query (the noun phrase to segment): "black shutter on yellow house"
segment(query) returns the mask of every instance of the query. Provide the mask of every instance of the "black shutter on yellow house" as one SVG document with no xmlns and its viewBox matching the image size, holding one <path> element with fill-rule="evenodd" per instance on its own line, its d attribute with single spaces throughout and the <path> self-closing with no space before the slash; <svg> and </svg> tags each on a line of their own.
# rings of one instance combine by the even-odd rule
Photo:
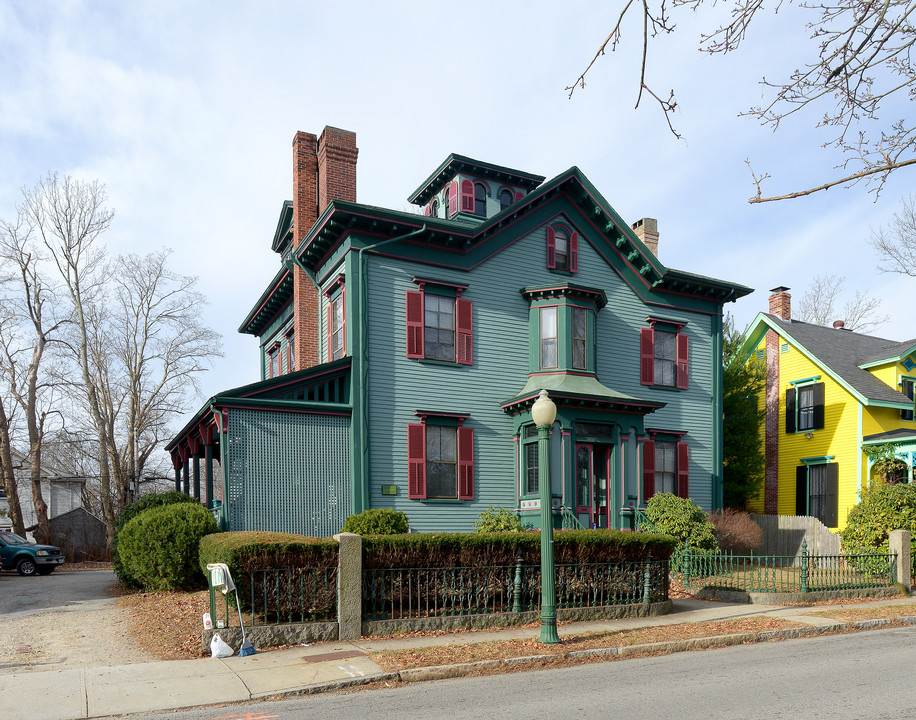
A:
<svg viewBox="0 0 916 720">
<path fill-rule="evenodd" d="M 785 428 L 785 433 L 794 433 L 796 430 L 796 391 L 793 387 L 786 390 L 786 405 Z"/>
<path fill-rule="evenodd" d="M 829 527 L 838 527 L 838 463 L 828 463 L 825 468 L 826 474 L 826 487 L 824 517 L 824 524 Z"/>
<path fill-rule="evenodd" d="M 825 426 L 825 383 L 816 383 L 813 388 L 814 407 L 813 410 L 813 429 L 823 429 Z M 833 528 L 835 525 L 831 525 Z"/>
<path fill-rule="evenodd" d="M 801 516 L 806 516 L 808 511 L 808 470 L 807 466 L 803 465 L 796 468 L 796 515 Z"/>
</svg>

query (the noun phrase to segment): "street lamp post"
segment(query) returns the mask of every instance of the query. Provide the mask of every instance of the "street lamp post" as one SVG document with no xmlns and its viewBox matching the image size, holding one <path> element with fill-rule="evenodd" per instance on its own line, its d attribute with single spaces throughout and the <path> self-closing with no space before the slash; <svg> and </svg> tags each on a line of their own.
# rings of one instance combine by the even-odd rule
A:
<svg viewBox="0 0 916 720">
<path fill-rule="evenodd" d="M 556 617 L 556 602 L 551 483 L 550 476 L 549 441 L 550 430 L 555 420 L 557 411 L 556 405 L 548 396 L 547 391 L 542 389 L 531 410 L 532 418 L 538 429 L 538 481 L 541 515 L 541 626 L 539 642 L 553 644 L 560 642 L 557 632 Z"/>
</svg>

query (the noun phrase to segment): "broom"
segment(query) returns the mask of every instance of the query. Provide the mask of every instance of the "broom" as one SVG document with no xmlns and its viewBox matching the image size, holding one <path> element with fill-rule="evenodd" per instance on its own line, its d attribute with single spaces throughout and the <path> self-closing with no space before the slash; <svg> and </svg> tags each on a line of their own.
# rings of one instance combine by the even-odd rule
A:
<svg viewBox="0 0 916 720">
<path fill-rule="evenodd" d="M 256 654 L 256 651 L 252 644 L 246 639 L 245 631 L 240 609 L 240 605 L 237 592 L 237 589 L 233 588 L 236 596 L 236 602 L 242 635 L 242 642 L 238 651 L 238 657 L 244 657 Z"/>
</svg>

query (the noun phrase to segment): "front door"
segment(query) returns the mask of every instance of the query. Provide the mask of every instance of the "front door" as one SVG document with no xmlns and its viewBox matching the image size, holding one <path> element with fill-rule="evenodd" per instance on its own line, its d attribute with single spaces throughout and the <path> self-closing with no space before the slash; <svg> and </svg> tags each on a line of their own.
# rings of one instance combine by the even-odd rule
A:
<svg viewBox="0 0 916 720">
<path fill-rule="evenodd" d="M 586 528 L 609 528 L 609 509 L 612 505 L 609 493 L 611 483 L 608 483 L 611 458 L 611 446 L 586 443 L 576 445 L 575 508 L 578 521 Z"/>
</svg>

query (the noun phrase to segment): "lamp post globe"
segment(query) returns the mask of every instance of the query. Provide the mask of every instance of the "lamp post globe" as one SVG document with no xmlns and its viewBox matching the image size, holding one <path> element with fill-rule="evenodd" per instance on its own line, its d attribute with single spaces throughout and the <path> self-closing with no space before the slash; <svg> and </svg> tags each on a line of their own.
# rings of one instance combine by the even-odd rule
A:
<svg viewBox="0 0 916 720">
<path fill-rule="evenodd" d="M 546 390 L 542 389 L 531 410 L 532 418 L 538 428 L 538 481 L 541 516 L 541 626 L 539 643 L 555 644 L 560 642 L 557 632 L 556 619 L 556 603 L 551 480 L 550 475 L 549 442 L 550 430 L 556 418 L 557 410 L 555 403 L 550 399 Z"/>
</svg>

